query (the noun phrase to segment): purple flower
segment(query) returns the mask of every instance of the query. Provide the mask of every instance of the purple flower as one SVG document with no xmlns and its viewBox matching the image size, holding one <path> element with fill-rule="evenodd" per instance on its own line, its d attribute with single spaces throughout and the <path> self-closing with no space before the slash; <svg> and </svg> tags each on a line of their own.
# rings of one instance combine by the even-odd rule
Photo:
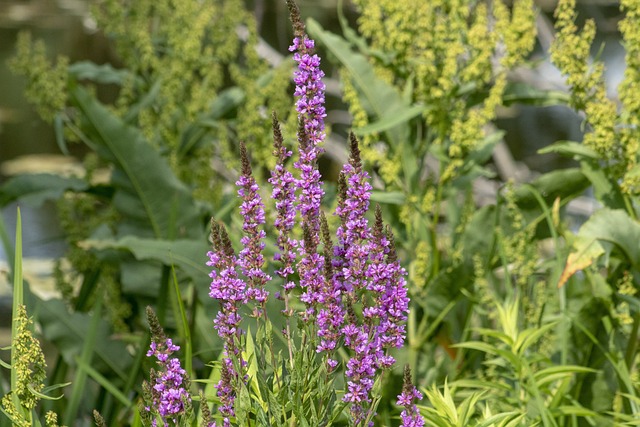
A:
<svg viewBox="0 0 640 427">
<path fill-rule="evenodd" d="M 351 151 L 349 163 L 345 164 L 342 171 L 342 180 L 340 198 L 335 214 L 342 220 L 337 232 L 338 241 L 336 257 L 340 260 L 335 265 L 338 274 L 336 278 L 340 283 L 341 289 L 355 297 L 355 292 L 365 287 L 367 282 L 366 267 L 371 251 L 369 239 L 371 238 L 371 231 L 365 215 L 369 207 L 370 193 L 372 189 L 367 172 L 363 170 L 358 147 L 358 142 L 354 134 L 350 134 L 350 143 Z"/>
<path fill-rule="evenodd" d="M 253 177 L 245 145 L 241 142 L 240 147 L 242 167 L 242 174 L 236 184 L 239 188 L 238 195 L 242 198 L 241 211 L 243 218 L 243 230 L 245 234 L 241 240 L 243 247 L 239 254 L 238 264 L 248 281 L 249 287 L 246 294 L 247 298 L 257 302 L 261 305 L 260 314 L 269 293 L 263 287 L 272 278 L 262 270 L 264 259 L 262 251 L 266 245 L 263 241 L 266 236 L 265 232 L 261 227 L 265 222 L 264 204 L 258 192 L 259 188 Z"/>
<path fill-rule="evenodd" d="M 277 246 L 280 252 L 276 252 L 274 260 L 281 261 L 282 267 L 275 272 L 285 280 L 284 287 L 285 293 L 291 291 L 296 285 L 287 279 L 295 272 L 293 268 L 296 257 L 294 249 L 298 242 L 290 237 L 290 235 L 295 223 L 296 181 L 292 173 L 285 169 L 284 162 L 293 154 L 284 145 L 277 118 L 274 112 L 273 117 L 274 149 L 274 154 L 277 158 L 277 163 L 268 182 L 273 185 L 272 197 L 275 201 L 277 216 L 274 224 L 278 232 Z"/>
<path fill-rule="evenodd" d="M 212 220 L 212 231 L 213 251 L 208 252 L 209 260 L 206 264 L 214 268 L 210 274 L 211 281 L 209 296 L 219 301 L 220 309 L 214 321 L 214 327 L 223 341 L 224 349 L 222 376 L 216 387 L 221 403 L 219 410 L 226 419 L 234 415 L 233 407 L 236 394 L 234 387 L 240 376 L 233 367 L 232 357 L 240 359 L 242 367 L 241 351 L 238 345 L 240 332 L 239 328 L 242 318 L 239 312 L 240 307 L 249 301 L 249 294 L 246 283 L 238 278 L 237 269 L 240 263 L 235 255 L 225 227 Z M 228 421 L 224 422 L 223 427 L 229 426 Z M 248 264 L 245 257 L 245 269 Z"/>
<path fill-rule="evenodd" d="M 301 223 L 304 235 L 299 247 L 301 259 L 298 264 L 300 279 L 300 285 L 304 290 L 301 300 L 307 305 L 307 316 L 316 315 L 316 305 L 322 301 L 321 292 L 323 281 L 319 265 L 323 264 L 325 258 L 317 253 L 320 229 L 320 205 L 324 193 L 316 161 L 322 150 L 319 145 L 324 141 L 324 119 L 326 115 L 324 104 L 325 98 L 324 94 L 325 86 L 321 78 L 325 75 L 320 68 L 320 58 L 313 53 L 314 43 L 304 32 L 302 22 L 292 13 L 296 35 L 289 50 L 294 52 L 293 58 L 298 64 L 298 68 L 294 73 L 296 104 L 299 122 L 298 136 L 299 148 L 299 159 L 294 165 L 300 172 L 300 178 L 296 181 L 300 194 L 297 208 L 301 215 Z"/>
<path fill-rule="evenodd" d="M 147 411 L 156 410 L 167 425 L 167 420 L 172 420 L 175 425 L 177 422 L 177 417 L 185 413 L 186 405 L 191 404 L 191 397 L 189 393 L 185 388 L 186 379 L 186 371 L 181 367 L 179 359 L 175 358 L 168 358 L 172 353 L 179 350 L 179 346 L 174 345 L 171 339 L 166 339 L 166 341 L 160 342 L 151 341 L 150 349 L 147 353 L 148 357 L 155 357 L 160 368 L 159 372 L 152 370 L 152 380 L 151 391 L 152 407 L 146 407 Z"/>
<path fill-rule="evenodd" d="M 401 413 L 401 418 L 402 422 L 401 427 L 420 427 L 424 426 L 425 422 L 414 402 L 414 401 L 422 399 L 422 395 L 412 383 L 410 369 L 408 365 L 405 365 L 402 394 L 397 396 L 397 404 L 405 408 Z"/>
</svg>

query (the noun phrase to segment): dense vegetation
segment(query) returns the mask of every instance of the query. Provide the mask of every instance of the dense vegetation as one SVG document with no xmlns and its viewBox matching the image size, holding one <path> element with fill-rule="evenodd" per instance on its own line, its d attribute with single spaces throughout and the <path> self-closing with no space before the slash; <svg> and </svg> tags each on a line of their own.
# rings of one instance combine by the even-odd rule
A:
<svg viewBox="0 0 640 427">
<path fill-rule="evenodd" d="M 569 84 L 569 94 L 543 91 L 510 80 L 510 70 L 526 66 L 535 42 L 535 9 L 532 1 L 443 0 L 439 1 L 353 0 L 360 14 L 354 29 L 339 10 L 342 36 L 328 31 L 312 18 L 303 23 L 292 1 L 293 53 L 277 65 L 258 55 L 255 23 L 240 1 L 101 0 L 95 3 L 94 18 L 116 46 L 123 67 L 58 59 L 51 65 L 40 42 L 23 33 L 10 67 L 27 79 L 26 95 L 44 120 L 53 124 L 61 151 L 77 143 L 87 147 L 83 176 L 17 175 L 0 187 L 0 204 L 55 201 L 68 249 L 54 272 L 61 299 L 39 300 L 22 281 L 20 223 L 14 248 L 4 242 L 13 257 L 14 316 L 9 380 L 0 377 L 1 425 L 195 425 L 362 426 L 366 425 L 501 426 L 633 426 L 640 417 L 638 356 L 640 265 L 640 165 L 640 1 L 623 0 L 620 28 L 627 57 L 619 105 L 606 97 L 602 62 L 590 58 L 596 27 L 589 19 L 579 30 L 574 0 L 560 0 L 556 10 L 556 38 L 549 54 Z M 480 179 L 498 181 L 490 157 L 503 134 L 492 126 L 497 107 L 521 103 L 540 105 L 565 104 L 584 115 L 583 141 L 559 141 L 541 150 L 573 158 L 572 167 L 547 172 L 528 184 L 501 183 L 493 203 L 479 205 L 473 187 Z M 324 76 L 339 75 L 342 99 L 352 116 L 347 161 L 335 178 L 330 165 L 319 163 L 327 138 Z M 566 207 L 588 190 L 600 206 L 577 226 Z M 97 94 L 104 85 L 118 86 L 115 102 L 103 103 Z M 46 359 L 35 333 L 55 349 Z"/>
</svg>

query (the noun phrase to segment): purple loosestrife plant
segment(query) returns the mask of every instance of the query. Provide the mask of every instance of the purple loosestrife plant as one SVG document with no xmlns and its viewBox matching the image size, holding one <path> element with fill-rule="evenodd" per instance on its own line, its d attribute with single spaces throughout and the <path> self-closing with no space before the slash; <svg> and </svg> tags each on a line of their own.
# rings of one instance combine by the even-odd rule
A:
<svg viewBox="0 0 640 427">
<path fill-rule="evenodd" d="M 216 386 L 219 417 L 224 425 L 299 425 L 328 426 L 340 419 L 355 427 L 372 426 L 380 397 L 373 385 L 395 362 L 389 351 L 404 344 L 408 302 L 404 271 L 398 262 L 390 228 L 384 226 L 380 207 L 376 209 L 374 226 L 370 228 L 367 215 L 372 187 L 360 159 L 357 139 L 350 135 L 350 159 L 340 176 L 336 215 L 340 220 L 334 245 L 321 205 L 324 193 L 317 163 L 324 137 L 324 87 L 319 57 L 314 53 L 314 42 L 306 34 L 296 4 L 288 0 L 295 36 L 291 49 L 298 66 L 294 74 L 298 131 L 298 159 L 293 162 L 296 174 L 286 170 L 286 163 L 293 153 L 285 145 L 276 116 L 273 116 L 274 152 L 277 162 L 269 180 L 275 211 L 274 223 L 276 246 L 274 255 L 276 282 L 265 271 L 265 212 L 258 185 L 252 176 L 246 148 L 241 144 L 242 171 L 237 183 L 243 221 L 242 247 L 236 256 L 224 226 L 212 220 L 212 247 L 207 265 L 212 266 L 210 294 L 220 305 L 213 324 L 225 346 L 219 380 Z M 279 299 L 285 302 L 278 307 L 285 318 L 282 341 L 288 348 L 288 362 L 274 347 L 272 320 L 267 304 L 280 304 Z M 332 382 L 343 373 L 346 390 L 338 391 Z M 414 405 L 404 411 L 416 421 L 420 417 Z M 267 287 L 283 286 L 270 302 Z M 250 332 L 251 317 L 257 325 L 255 340 Z M 407 401 L 406 386 L 400 401 Z M 341 347 L 347 356 L 338 356 Z"/>
<path fill-rule="evenodd" d="M 411 380 L 411 374 L 409 366 L 406 364 L 404 371 L 403 386 L 402 393 L 397 396 L 397 404 L 405 408 L 401 413 L 401 418 L 402 422 L 401 427 L 423 427 L 425 423 L 424 419 L 420 414 L 415 402 L 422 399 L 422 395 L 413 384 Z"/>
<path fill-rule="evenodd" d="M 147 357 L 155 357 L 159 370 L 150 369 L 150 382 L 143 385 L 146 404 L 143 412 L 148 423 L 155 427 L 159 418 L 164 425 L 183 425 L 183 420 L 191 418 L 191 397 L 189 391 L 189 380 L 186 372 L 181 366 L 179 359 L 170 356 L 181 348 L 173 344 L 172 340 L 165 335 L 153 310 L 147 306 L 147 316 L 150 327 L 152 339 Z"/>
<path fill-rule="evenodd" d="M 235 255 L 231 242 L 224 226 L 212 221 L 211 239 L 213 243 L 213 250 L 208 253 L 209 259 L 206 265 L 214 267 L 210 275 L 212 279 L 209 296 L 219 301 L 220 308 L 214 321 L 214 327 L 223 341 L 224 353 L 221 378 L 216 385 L 217 395 L 220 402 L 219 410 L 223 417 L 223 427 L 230 427 L 230 417 L 235 416 L 234 405 L 239 380 L 244 378 L 244 371 L 246 364 L 241 355 L 240 325 L 241 321 L 240 307 L 248 303 L 250 292 L 245 282 L 238 277 L 237 268 L 240 263 Z"/>
<path fill-rule="evenodd" d="M 324 104 L 325 98 L 324 94 L 325 86 L 322 80 L 324 74 L 320 67 L 320 58 L 314 52 L 315 42 L 308 37 L 304 29 L 297 6 L 292 0 L 288 0 L 295 37 L 289 50 L 294 52 L 293 59 L 299 64 L 294 74 L 296 105 L 298 116 L 298 138 L 299 158 L 294 166 L 301 172 L 297 184 L 300 194 L 297 209 L 300 213 L 303 238 L 299 245 L 300 259 L 298 266 L 301 287 L 304 291 L 300 299 L 307 305 L 306 319 L 314 320 L 317 304 L 321 302 L 322 272 L 319 266 L 323 266 L 323 256 L 317 252 L 320 238 L 320 205 L 324 193 L 317 164 L 318 157 L 322 151 L 320 145 L 324 139 L 324 119 L 326 115 Z"/>
</svg>

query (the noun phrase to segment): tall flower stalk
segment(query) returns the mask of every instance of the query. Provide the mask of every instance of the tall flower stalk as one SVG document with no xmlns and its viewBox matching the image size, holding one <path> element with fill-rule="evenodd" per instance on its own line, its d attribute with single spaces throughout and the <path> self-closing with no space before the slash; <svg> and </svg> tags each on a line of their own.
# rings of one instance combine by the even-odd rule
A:
<svg viewBox="0 0 640 427">
<path fill-rule="evenodd" d="M 240 425 L 253 419 L 272 425 L 329 425 L 340 416 L 346 416 L 353 427 L 372 426 L 380 396 L 373 391 L 374 382 L 396 362 L 389 351 L 404 344 L 408 302 L 404 271 L 397 260 L 391 229 L 383 225 L 381 209 L 377 206 L 373 228 L 367 218 L 372 188 L 362 162 L 356 137 L 350 135 L 350 158 L 340 174 L 338 202 L 335 214 L 340 220 L 334 242 L 321 206 L 324 192 L 318 165 L 324 139 L 324 85 L 319 56 L 314 53 L 315 42 L 306 35 L 296 4 L 288 0 L 295 38 L 290 48 L 297 66 L 294 76 L 298 128 L 297 132 L 298 156 L 293 163 L 295 174 L 287 170 L 286 164 L 294 152 L 286 147 L 277 118 L 273 115 L 274 155 L 277 161 L 269 181 L 275 208 L 275 275 L 280 283 L 276 284 L 265 270 L 265 210 L 258 185 L 252 176 L 246 146 L 240 145 L 242 171 L 237 183 L 244 234 L 240 241 L 242 247 L 236 256 L 224 226 L 212 220 L 212 249 L 207 265 L 212 266 L 210 296 L 219 302 L 219 311 L 213 323 L 224 344 L 223 360 L 217 389 L 218 407 L 223 426 Z M 273 351 L 272 326 L 267 310 L 269 295 L 267 288 L 281 285 L 281 290 L 274 295 L 285 304 L 279 308 L 285 319 L 282 335 L 288 347 L 288 363 Z M 255 340 L 240 329 L 248 321 L 247 311 L 259 322 Z M 345 392 L 335 390 L 333 379 L 344 374 Z M 280 408 L 272 405 L 279 397 L 289 403 Z M 339 356 L 342 347 L 347 357 Z"/>
<path fill-rule="evenodd" d="M 146 311 L 152 337 L 149 351 L 146 353 L 147 357 L 154 357 L 159 370 L 151 369 L 150 382 L 142 385 L 147 403 L 144 407 L 144 417 L 155 427 L 159 417 L 165 425 L 180 425 L 182 419 L 191 417 L 191 397 L 189 391 L 189 380 L 186 372 L 181 366 L 179 359 L 170 356 L 181 348 L 174 344 L 171 339 L 167 338 L 152 308 L 148 307 Z"/>
</svg>

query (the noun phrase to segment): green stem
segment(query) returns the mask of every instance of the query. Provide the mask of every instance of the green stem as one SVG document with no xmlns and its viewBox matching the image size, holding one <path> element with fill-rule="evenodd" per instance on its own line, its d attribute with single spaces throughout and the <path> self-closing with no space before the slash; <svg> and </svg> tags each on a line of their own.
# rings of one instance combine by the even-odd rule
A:
<svg viewBox="0 0 640 427">
<path fill-rule="evenodd" d="M 22 269 L 22 228 L 20 208 L 18 208 L 16 218 L 16 227 L 15 252 L 13 274 L 13 298 L 11 336 L 12 347 L 11 348 L 11 366 L 12 366 L 10 378 L 11 390 L 16 392 L 18 384 L 17 371 L 14 367 L 17 365 L 17 361 L 20 355 L 15 345 L 18 335 L 18 324 L 17 320 L 19 307 L 24 304 L 24 297 Z M 16 393 L 12 393 L 12 400 L 15 408 L 21 408 L 19 397 Z"/>
<path fill-rule="evenodd" d="M 636 312 L 634 315 L 632 328 L 627 347 L 625 354 L 625 362 L 628 370 L 631 371 L 634 360 L 635 359 L 638 341 L 638 331 L 640 328 L 640 312 Z"/>
<path fill-rule="evenodd" d="M 438 185 L 436 193 L 436 197 L 432 220 L 431 225 L 430 236 L 432 251 L 432 278 L 434 278 L 438 275 L 440 267 L 440 254 L 437 245 L 437 227 L 439 220 L 442 197 L 442 185 Z"/>
</svg>

